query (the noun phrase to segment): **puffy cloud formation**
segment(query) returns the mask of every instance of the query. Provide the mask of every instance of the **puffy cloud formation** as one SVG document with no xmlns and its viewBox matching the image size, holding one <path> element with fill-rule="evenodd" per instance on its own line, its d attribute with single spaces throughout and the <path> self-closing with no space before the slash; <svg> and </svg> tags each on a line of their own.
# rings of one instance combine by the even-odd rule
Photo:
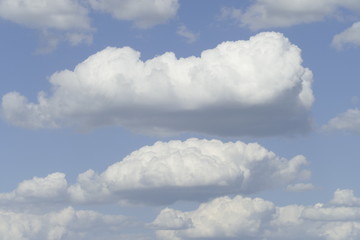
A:
<svg viewBox="0 0 360 240">
<path fill-rule="evenodd" d="M 354 195 L 354 191 L 350 189 L 337 189 L 334 194 L 334 196 L 332 200 L 331 201 L 332 204 L 337 205 L 352 206 L 356 206 L 360 207 L 360 198 L 359 198 Z"/>
<path fill-rule="evenodd" d="M 310 177 L 310 172 L 303 167 L 308 163 L 303 156 L 296 156 L 289 160 L 280 157 L 255 143 L 246 144 L 240 141 L 224 143 L 217 140 L 200 140 L 194 138 L 182 141 L 158 142 L 151 146 L 146 146 L 130 154 L 121 161 L 109 166 L 102 174 L 97 174 L 93 171 L 89 170 L 79 175 L 76 184 L 68 186 L 64 174 L 55 173 L 43 178 L 35 178 L 20 183 L 17 189 L 10 193 L 0 194 L 0 202 L 3 203 L 45 201 L 49 202 L 62 201 L 73 203 L 105 203 L 126 202 L 130 203 L 167 204 L 180 200 L 188 200 L 201 201 L 213 197 L 237 193 L 246 194 L 253 193 L 272 188 L 286 185 L 294 181 Z"/>
<path fill-rule="evenodd" d="M 136 223 L 126 217 L 117 215 L 107 215 L 92 211 L 86 210 L 77 211 L 70 206 L 59 211 L 53 211 L 45 213 L 37 213 L 19 212 L 0 209 L 0 238 L 6 240 L 60 240 L 64 239 L 71 240 L 94 240 L 107 239 L 111 240 L 126 239 L 132 239 L 122 237 L 127 228 L 134 227 Z"/>
<path fill-rule="evenodd" d="M 259 198 L 251 199 L 238 196 L 233 199 L 226 197 L 217 198 L 207 203 L 201 204 L 199 208 L 192 212 L 187 212 L 175 211 L 168 208 L 163 210 L 153 222 L 154 228 L 162 228 L 163 222 L 166 230 L 158 231 L 158 237 L 161 239 L 183 239 L 183 237 L 190 238 L 201 238 L 205 239 L 212 238 L 219 238 L 252 237 L 257 236 L 263 220 L 270 219 L 275 210 L 274 204 Z M 179 221 L 184 221 L 183 225 L 178 223 L 171 226 L 171 218 L 174 214 Z"/>
<path fill-rule="evenodd" d="M 257 0 L 244 11 L 239 9 L 229 8 L 223 8 L 222 13 L 222 18 L 230 18 L 236 20 L 242 26 L 246 26 L 253 30 L 275 27 L 287 27 L 299 24 L 307 23 L 324 20 L 327 17 L 335 17 L 339 15 L 342 9 L 360 12 L 360 3 L 356 0 L 320 0 L 316 1 L 308 0 L 295 1 L 279 0 Z"/>
<path fill-rule="evenodd" d="M 277 207 L 271 202 L 258 198 L 247 198 L 239 196 L 233 198 L 227 197 L 218 198 L 206 203 L 201 204 L 198 209 L 188 212 L 183 212 L 176 210 L 167 208 L 161 211 L 157 218 L 153 221 L 152 226 L 158 230 L 157 235 L 159 239 L 179 240 L 184 239 L 256 239 L 279 240 L 299 240 L 303 239 L 320 240 L 355 240 L 360 238 L 360 208 L 341 205 L 323 204 L 316 204 L 312 206 L 290 205 L 282 207 Z M 336 194 L 340 194 L 338 189 Z"/>
<path fill-rule="evenodd" d="M 88 0 L 88 1 L 93 9 L 98 10 L 109 13 L 116 19 L 123 20 L 134 21 L 135 26 L 141 28 L 148 28 L 158 24 L 164 23 L 169 19 L 175 16 L 178 8 L 179 7 L 178 0 L 137 0 L 139 1 L 125 0 L 120 1 L 114 0 Z"/>
<path fill-rule="evenodd" d="M 35 203 L 46 202 L 50 199 L 54 199 L 58 202 L 64 201 L 66 198 L 68 185 L 65 178 L 65 174 L 61 173 L 54 173 L 43 178 L 35 177 L 32 179 L 21 182 L 15 190 L 9 193 L 4 193 L 0 194 L 0 203 L 10 203 L 15 202 L 22 203 L 20 202 L 29 203 Z"/>
<path fill-rule="evenodd" d="M 352 25 L 352 26 L 341 33 L 338 34 L 334 36 L 332 43 L 332 45 L 338 49 L 342 49 L 344 45 L 350 44 L 360 46 L 360 22 L 357 22 Z"/>
<path fill-rule="evenodd" d="M 339 115 L 332 119 L 325 125 L 323 127 L 324 130 L 328 130 L 333 131 L 331 130 L 336 130 L 359 133 L 360 131 L 360 110 L 358 109 L 350 109 L 345 112 Z"/>
<path fill-rule="evenodd" d="M 145 61 L 140 60 L 140 53 L 128 47 L 120 48 L 107 48 L 91 56 L 83 62 L 77 65 L 73 71 L 67 70 L 57 72 L 49 78 L 54 92 L 48 98 L 44 92 L 38 94 L 38 103 L 29 103 L 27 98 L 16 92 L 12 92 L 3 96 L 1 110 L 5 119 L 14 125 L 31 128 L 38 128 L 72 126 L 80 128 L 90 128 L 108 125 L 117 125 L 138 131 L 156 134 L 165 134 L 181 132 L 196 132 L 209 134 L 238 136 L 243 135 L 261 136 L 268 135 L 302 133 L 310 128 L 309 110 L 313 102 L 312 88 L 312 72 L 302 66 L 301 51 L 280 33 L 266 32 L 257 35 L 246 41 L 224 42 L 213 49 L 203 51 L 200 57 L 176 58 L 174 53 L 169 52 Z"/>
<path fill-rule="evenodd" d="M 151 202 L 155 204 L 164 203 L 169 203 L 179 200 L 202 200 L 210 197 L 233 193 L 252 193 L 282 185 L 295 180 L 309 177 L 309 171 L 303 168 L 307 161 L 303 156 L 297 156 L 290 160 L 279 157 L 255 143 L 247 144 L 240 142 L 230 142 L 226 143 L 216 140 L 210 140 L 189 139 L 185 141 L 156 142 L 153 146 L 146 146 L 134 152 L 119 162 L 112 165 L 105 171 L 99 175 L 89 171 L 79 176 L 78 183 L 70 187 L 69 192 L 75 201 L 85 202 L 98 197 L 103 198 L 103 195 L 117 195 L 132 202 L 140 201 Z"/>
</svg>

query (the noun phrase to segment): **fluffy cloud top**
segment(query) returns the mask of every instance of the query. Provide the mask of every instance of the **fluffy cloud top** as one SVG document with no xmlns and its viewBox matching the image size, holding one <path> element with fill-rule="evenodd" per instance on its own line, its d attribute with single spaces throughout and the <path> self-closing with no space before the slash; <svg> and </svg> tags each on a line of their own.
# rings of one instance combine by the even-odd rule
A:
<svg viewBox="0 0 360 240">
<path fill-rule="evenodd" d="M 263 190 L 286 185 L 289 183 L 309 177 L 310 173 L 304 166 L 308 163 L 303 156 L 296 156 L 289 160 L 280 157 L 255 143 L 246 144 L 241 142 L 230 142 L 226 143 L 216 140 L 189 139 L 185 141 L 156 142 L 153 146 L 146 146 L 132 153 L 121 161 L 110 166 L 100 175 L 91 170 L 79 175 L 77 183 L 71 186 L 67 185 L 64 174 L 55 173 L 43 178 L 36 178 L 22 182 L 17 189 L 10 193 L 0 194 L 0 202 L 8 204 L 14 202 L 30 202 L 34 200 L 51 202 L 58 201 L 66 201 L 78 203 L 87 203 L 126 202 L 133 203 L 166 204 L 181 200 L 193 200 L 198 201 L 227 194 L 239 193 L 244 194 L 253 193 Z"/>
<path fill-rule="evenodd" d="M 98 176 L 91 172 L 85 173 L 79 177 L 78 184 L 70 187 L 69 191 L 75 201 L 88 201 L 92 199 L 96 200 L 97 194 L 101 193 L 122 196 L 130 201 L 147 201 L 156 203 L 169 203 L 179 200 L 200 200 L 224 194 L 237 193 L 252 193 L 282 185 L 295 180 L 309 177 L 309 172 L 302 167 L 307 163 L 303 156 L 297 156 L 290 160 L 279 157 L 257 144 L 245 144 L 241 142 L 231 143 L 225 143 L 215 140 L 210 141 L 206 140 L 191 139 L 183 141 L 158 142 L 152 146 L 144 147 L 126 157 L 123 161 L 114 164 Z"/>
<path fill-rule="evenodd" d="M 125 20 L 134 21 L 136 27 L 143 28 L 148 28 L 158 24 L 164 23 L 169 19 L 175 16 L 179 5 L 177 0 L 140 0 L 136 1 L 126 0 L 119 1 L 115 0 L 88 0 L 90 4 L 93 9 L 103 11 L 111 14 L 115 18 L 121 20 Z"/>
<path fill-rule="evenodd" d="M 248 198 L 237 196 L 233 198 L 225 197 L 218 198 L 206 203 L 201 204 L 199 208 L 193 211 L 185 212 L 167 208 L 161 211 L 157 218 L 153 221 L 152 226 L 158 229 L 157 234 L 159 239 L 179 240 L 186 239 L 240 239 L 297 240 L 305 239 L 318 240 L 355 240 L 360 238 L 360 208 L 340 205 L 322 204 L 316 204 L 312 206 L 290 205 L 282 207 L 277 207 L 272 203 L 259 198 Z"/>
<path fill-rule="evenodd" d="M 153 222 L 153 226 L 161 228 L 162 224 L 165 223 L 166 227 L 169 228 L 169 223 L 172 219 L 168 219 L 170 215 L 175 215 L 178 219 L 182 219 L 187 222 L 191 222 L 191 226 L 184 229 L 177 229 L 176 224 L 172 228 L 176 230 L 159 231 L 158 236 L 163 239 L 183 239 L 180 237 L 185 236 L 189 238 L 202 238 L 204 239 L 217 237 L 222 238 L 233 238 L 239 236 L 257 236 L 261 223 L 263 219 L 270 219 L 275 210 L 273 204 L 260 198 L 251 199 L 238 196 L 233 199 L 226 197 L 217 198 L 208 203 L 201 204 L 199 208 L 193 212 L 185 212 L 175 211 L 171 209 L 164 209 Z"/>
<path fill-rule="evenodd" d="M 75 67 L 74 71 L 66 70 L 57 72 L 49 78 L 54 91 L 48 98 L 44 92 L 38 94 L 38 103 L 29 103 L 25 97 L 16 92 L 7 93 L 2 99 L 2 113 L 6 120 L 17 126 L 33 128 L 71 126 L 89 128 L 107 125 L 118 125 L 139 131 L 157 134 L 180 132 L 196 132 L 221 135 L 259 135 L 292 134 L 308 130 L 310 126 L 309 111 L 313 101 L 311 86 L 312 74 L 310 70 L 303 67 L 299 48 L 292 44 L 282 34 L 271 32 L 258 34 L 247 41 L 225 42 L 212 49 L 202 52 L 201 57 L 176 58 L 174 53 L 169 52 L 145 61 L 140 61 L 140 53 L 128 47 L 120 48 L 107 48 L 93 55 Z"/>
<path fill-rule="evenodd" d="M 323 128 L 325 130 L 331 131 L 336 130 L 359 133 L 360 131 L 360 110 L 356 109 L 350 109 L 345 112 L 337 116 L 329 121 Z"/>
<path fill-rule="evenodd" d="M 332 17 L 340 15 L 340 9 L 344 8 L 350 10 L 360 12 L 360 3 L 356 0 L 320 0 L 316 1 L 308 0 L 295 1 L 279 0 L 276 1 L 272 0 L 256 0 L 253 4 L 244 11 L 238 9 L 228 8 L 224 8 L 222 11 L 222 17 L 226 17 L 231 18 L 239 22 L 240 25 L 248 27 L 253 30 L 274 27 L 286 27 L 304 23 L 308 23 L 322 20 L 327 17 Z"/>
<path fill-rule="evenodd" d="M 65 178 L 65 174 L 61 173 L 53 173 L 44 178 L 35 177 L 30 180 L 26 180 L 20 183 L 16 189 L 16 190 L 10 193 L 0 194 L 0 202 L 5 203 L 9 201 L 24 202 L 37 202 L 46 201 L 49 199 L 57 199 L 57 201 L 63 201 L 66 195 L 68 185 Z"/>
<path fill-rule="evenodd" d="M 92 211 L 84 210 L 76 211 L 71 206 L 58 211 L 53 211 L 42 214 L 11 211 L 7 210 L 0 210 L 0 238 L 6 240 L 60 240 L 64 239 L 71 240 L 85 240 L 89 239 L 94 240 L 107 239 L 111 240 L 120 239 L 128 239 L 122 237 L 126 229 L 136 224 L 126 217 L 113 215 L 107 215 Z"/>
<path fill-rule="evenodd" d="M 332 200 L 331 199 L 331 203 L 335 205 L 352 206 L 356 206 L 360 207 L 360 198 L 359 198 L 354 195 L 354 191 L 350 189 L 337 189 L 334 194 L 334 196 Z"/>
</svg>

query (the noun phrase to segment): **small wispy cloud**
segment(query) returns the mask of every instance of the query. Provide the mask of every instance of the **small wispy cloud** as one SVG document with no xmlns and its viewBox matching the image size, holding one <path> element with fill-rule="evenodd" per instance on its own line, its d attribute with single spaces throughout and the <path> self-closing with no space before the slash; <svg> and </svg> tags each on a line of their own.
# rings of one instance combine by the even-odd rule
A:
<svg viewBox="0 0 360 240">
<path fill-rule="evenodd" d="M 197 41 L 197 40 L 199 36 L 199 34 L 191 32 L 185 25 L 180 25 L 177 30 L 177 34 L 180 36 L 184 37 L 188 43 L 192 43 L 196 41 Z"/>
<path fill-rule="evenodd" d="M 315 186 L 313 184 L 309 183 L 298 183 L 294 184 L 291 184 L 287 186 L 286 190 L 288 191 L 295 192 L 299 192 L 310 191 L 315 189 Z"/>
<path fill-rule="evenodd" d="M 349 109 L 345 112 L 342 113 L 331 119 L 330 119 L 328 123 L 322 127 L 323 130 L 328 131 L 333 131 L 335 130 L 347 132 L 360 133 L 360 111 L 357 107 L 353 109 Z"/>
<path fill-rule="evenodd" d="M 355 22 L 351 27 L 336 35 L 334 37 L 332 41 L 332 46 L 339 50 L 342 50 L 346 44 L 347 45 L 360 46 L 360 22 Z"/>
</svg>

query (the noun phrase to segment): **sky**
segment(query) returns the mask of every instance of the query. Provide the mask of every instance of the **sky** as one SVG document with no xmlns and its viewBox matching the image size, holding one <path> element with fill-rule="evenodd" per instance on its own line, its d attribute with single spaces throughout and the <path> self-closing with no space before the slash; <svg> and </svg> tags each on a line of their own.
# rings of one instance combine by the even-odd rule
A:
<svg viewBox="0 0 360 240">
<path fill-rule="evenodd" d="M 245 0 L 241 1 L 175 0 L 0 0 L 0 80 L 0 238 L 6 240 L 179 240 L 202 239 L 285 240 L 360 240 L 359 136 L 360 132 L 359 58 L 360 54 L 360 2 L 356 0 Z"/>
</svg>

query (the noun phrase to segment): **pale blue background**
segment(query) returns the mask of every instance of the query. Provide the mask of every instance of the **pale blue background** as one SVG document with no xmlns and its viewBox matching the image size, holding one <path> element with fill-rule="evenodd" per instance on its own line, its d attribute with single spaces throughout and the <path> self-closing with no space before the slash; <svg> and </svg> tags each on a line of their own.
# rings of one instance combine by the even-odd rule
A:
<svg viewBox="0 0 360 240">
<path fill-rule="evenodd" d="M 360 143 L 360 135 L 335 132 L 326 133 L 320 132 L 320 127 L 333 117 L 350 108 L 359 107 L 360 103 L 350 101 L 354 95 L 359 97 L 360 82 L 360 48 L 348 47 L 341 51 L 329 46 L 333 36 L 351 26 L 352 22 L 329 20 L 286 28 L 266 29 L 281 32 L 302 49 L 303 65 L 311 69 L 314 75 L 313 91 L 316 99 L 312 109 L 314 128 L 311 133 L 294 137 L 238 138 L 219 138 L 224 141 L 234 141 L 257 142 L 279 155 L 289 158 L 302 153 L 311 163 L 309 167 L 313 173 L 311 181 L 317 189 L 309 192 L 294 193 L 277 190 L 257 194 L 280 205 L 291 204 L 310 204 L 327 201 L 337 188 L 351 188 L 359 195 Z M 143 61 L 168 51 L 176 52 L 177 57 L 198 56 L 201 51 L 215 46 L 223 41 L 246 39 L 260 31 L 253 32 L 245 28 L 241 28 L 231 21 L 217 21 L 222 6 L 245 7 L 252 1 L 233 1 L 183 0 L 180 4 L 177 16 L 166 24 L 157 26 L 151 29 L 142 30 L 132 27 L 131 23 L 115 20 L 108 14 L 91 13 L 93 25 L 97 28 L 92 44 L 72 47 L 63 42 L 53 52 L 43 55 L 34 54 L 40 43 L 38 32 L 4 20 L 0 20 L 0 92 L 1 96 L 11 91 L 17 91 L 28 97 L 30 101 L 35 101 L 37 93 L 42 90 L 49 92 L 50 86 L 47 80 L 52 73 L 65 69 L 72 69 L 84 59 L 107 46 L 129 46 L 141 52 Z M 54 172 L 65 172 L 69 182 L 74 183 L 78 174 L 90 169 L 101 172 L 111 164 L 121 159 L 140 147 L 153 144 L 156 140 L 185 139 L 192 137 L 214 137 L 192 134 L 162 138 L 131 133 L 127 130 L 116 127 L 103 128 L 84 133 L 72 129 L 38 130 L 21 129 L 0 121 L 0 192 L 8 192 L 13 190 L 19 182 L 36 176 L 43 177 Z M 176 30 L 182 23 L 193 32 L 200 35 L 195 43 L 187 43 L 185 39 L 176 34 Z M 118 209 L 122 214 L 142 216 L 142 209 L 128 209 Z M 155 216 L 160 208 L 148 208 L 148 215 L 142 217 L 150 219 Z M 185 209 L 197 204 L 178 204 Z M 108 211 L 105 206 L 102 211 Z"/>
</svg>

